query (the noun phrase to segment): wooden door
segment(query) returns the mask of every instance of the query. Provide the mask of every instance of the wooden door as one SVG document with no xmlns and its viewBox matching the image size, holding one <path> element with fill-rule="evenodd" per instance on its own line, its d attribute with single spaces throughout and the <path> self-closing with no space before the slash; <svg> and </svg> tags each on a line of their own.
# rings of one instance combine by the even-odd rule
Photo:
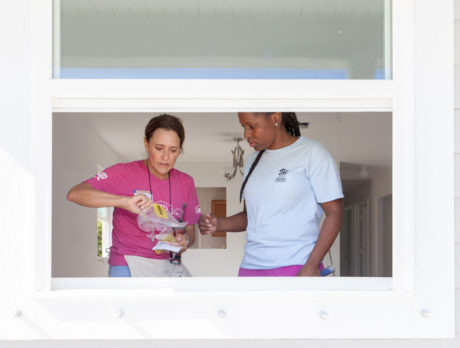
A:
<svg viewBox="0 0 460 348">
<path fill-rule="evenodd" d="M 222 218 L 226 217 L 226 200 L 212 200 L 211 203 L 211 210 L 212 214 L 216 216 L 218 218 Z M 213 234 L 213 237 L 224 237 L 226 236 L 226 232 L 217 232 Z"/>
</svg>

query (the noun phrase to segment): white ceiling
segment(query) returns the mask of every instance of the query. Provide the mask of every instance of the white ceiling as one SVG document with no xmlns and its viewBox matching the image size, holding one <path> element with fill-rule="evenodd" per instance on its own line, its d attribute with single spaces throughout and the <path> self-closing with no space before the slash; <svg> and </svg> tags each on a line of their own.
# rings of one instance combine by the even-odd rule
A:
<svg viewBox="0 0 460 348">
<path fill-rule="evenodd" d="M 315 139 L 324 144 L 337 161 L 372 167 L 390 167 L 392 159 L 392 126 L 391 113 L 297 113 L 300 122 L 309 122 L 309 128 L 301 130 L 302 135 Z M 180 161 L 187 162 L 222 162 L 231 163 L 231 151 L 234 147 L 233 137 L 242 137 L 242 129 L 235 113 L 175 113 L 182 119 L 186 132 L 186 137 L 184 145 L 184 152 L 181 156 Z M 66 119 L 77 119 L 89 129 L 100 137 L 126 161 L 138 159 L 143 157 L 143 144 L 144 128 L 149 119 L 158 114 L 146 113 L 67 113 L 63 114 L 57 113 L 53 117 L 60 117 L 62 121 Z M 247 154 L 253 151 L 244 140 L 242 145 Z"/>
</svg>

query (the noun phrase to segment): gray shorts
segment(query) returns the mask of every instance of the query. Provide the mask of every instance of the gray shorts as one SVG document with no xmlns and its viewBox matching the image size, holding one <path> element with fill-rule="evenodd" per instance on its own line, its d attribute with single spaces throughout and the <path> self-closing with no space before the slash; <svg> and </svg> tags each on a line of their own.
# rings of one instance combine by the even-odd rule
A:
<svg viewBox="0 0 460 348">
<path fill-rule="evenodd" d="M 191 274 L 184 265 L 180 264 L 173 264 L 168 260 L 156 259 L 152 259 L 138 256 L 130 255 L 124 255 L 125 258 L 128 264 L 131 275 L 131 277 L 191 277 Z"/>
</svg>

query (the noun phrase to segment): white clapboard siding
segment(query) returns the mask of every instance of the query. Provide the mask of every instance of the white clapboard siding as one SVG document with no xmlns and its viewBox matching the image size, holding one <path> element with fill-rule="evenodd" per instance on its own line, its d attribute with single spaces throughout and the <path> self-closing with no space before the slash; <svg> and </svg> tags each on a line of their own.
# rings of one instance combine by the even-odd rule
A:
<svg viewBox="0 0 460 348">
<path fill-rule="evenodd" d="M 29 129 L 33 126 L 28 109 L 30 100 L 27 49 L 30 43 L 29 24 L 29 0 L 16 0 L 8 3 L 7 10 L 0 11 L 0 40 L 2 47 L 0 58 L 0 89 L 2 93 L 0 123 L 0 192 L 0 254 L 2 262 L 0 266 L 0 303 L 5 305 L 0 308 L 0 319 L 17 320 L 16 313 L 11 309 L 18 308 L 25 304 L 18 302 L 25 296 L 21 292 L 24 287 L 23 282 L 33 280 L 27 263 L 21 261 L 32 257 L 33 251 L 27 246 L 32 235 L 23 232 L 35 227 L 25 225 L 27 221 L 18 219 L 12 220 L 11 216 L 22 216 L 17 212 L 22 210 L 26 214 L 33 210 L 34 193 L 31 184 L 32 162 L 36 165 L 37 161 L 30 159 L 30 151 Z M 282 346 L 288 348 L 312 347 L 331 348 L 362 348 L 366 347 L 383 348 L 460 348 L 460 144 L 460 0 L 455 0 L 455 154 L 455 204 L 455 217 L 456 327 L 457 335 L 455 339 L 445 340 L 226 340 L 222 341 L 212 340 L 128 340 L 93 340 L 51 341 L 46 339 L 47 333 L 42 331 L 32 322 L 27 322 L 27 315 L 23 317 L 23 325 L 27 326 L 31 336 L 41 336 L 41 340 L 33 341 L 0 341 L 0 348 L 49 348 L 68 347 L 111 348 L 132 347 L 136 348 L 158 346 L 169 348 L 176 347 L 207 348 L 213 347 L 272 348 Z M 1 296 L 7 288 L 9 295 L 7 304 Z M 26 275 L 26 279 L 15 279 L 16 272 Z M 435 260 L 441 268 L 444 260 Z M 17 296 L 11 296 L 12 288 Z"/>
</svg>

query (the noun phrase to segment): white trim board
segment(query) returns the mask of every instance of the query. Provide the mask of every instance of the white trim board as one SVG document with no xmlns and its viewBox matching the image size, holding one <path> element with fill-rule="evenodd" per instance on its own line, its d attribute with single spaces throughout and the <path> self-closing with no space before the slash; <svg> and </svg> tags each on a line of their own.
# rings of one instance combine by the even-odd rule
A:
<svg viewBox="0 0 460 348">
<path fill-rule="evenodd" d="M 303 95 L 296 89 L 285 90 L 283 95 L 264 80 L 267 90 L 247 91 L 252 97 L 241 96 L 229 85 L 219 91 L 217 86 L 202 86 L 192 93 L 170 80 L 166 95 L 138 94 L 140 83 L 129 93 L 129 85 L 103 89 L 105 81 L 51 81 L 52 0 L 32 2 L 32 106 L 31 110 L 32 156 L 34 160 L 34 238 L 26 239 L 35 252 L 23 260 L 31 271 L 12 273 L 11 282 L 23 282 L 26 288 L 18 296 L 7 289 L 2 294 L 2 309 L 0 337 L 4 339 L 89 339 L 154 338 L 175 339 L 350 338 L 449 338 L 455 335 L 454 269 L 453 158 L 453 65 L 452 28 L 453 9 L 450 3 L 425 0 L 393 2 L 393 61 L 394 81 L 382 84 L 361 84 L 343 80 L 342 89 L 350 85 L 351 95 L 340 91 L 339 85 L 328 81 L 308 81 L 310 95 Z M 388 290 L 388 280 L 376 279 L 377 289 L 366 288 L 366 281 L 342 278 L 330 279 L 292 279 L 293 289 L 270 288 L 269 280 L 259 282 L 260 289 L 251 288 L 244 281 L 213 278 L 187 280 L 162 288 L 156 279 L 143 280 L 147 288 L 127 289 L 121 280 L 119 289 L 97 289 L 97 281 L 83 279 L 76 289 L 56 289 L 60 281 L 51 279 L 50 247 L 51 243 L 51 111 L 107 111 L 118 98 L 120 109 L 139 106 L 139 110 L 236 111 L 245 108 L 256 110 L 273 97 L 273 103 L 266 106 L 307 110 L 327 108 L 327 82 L 331 87 L 330 100 L 340 109 L 351 103 L 354 108 L 368 108 L 367 101 L 376 102 L 378 108 L 391 108 L 393 112 L 393 143 L 394 275 Z M 363 289 L 346 289 L 349 283 L 363 285 Z M 243 88 L 256 87 L 257 83 L 251 82 Z M 443 259 L 442 273 L 437 260 Z M 322 102 L 313 107 L 316 97 Z M 229 283 L 236 287 L 230 291 L 227 287 Z M 107 285 L 115 284 L 116 280 L 110 280 Z M 91 288 L 77 288 L 91 284 Z M 243 81 L 232 81 L 236 86 Z M 140 105 L 143 99 L 148 105 Z"/>
</svg>

